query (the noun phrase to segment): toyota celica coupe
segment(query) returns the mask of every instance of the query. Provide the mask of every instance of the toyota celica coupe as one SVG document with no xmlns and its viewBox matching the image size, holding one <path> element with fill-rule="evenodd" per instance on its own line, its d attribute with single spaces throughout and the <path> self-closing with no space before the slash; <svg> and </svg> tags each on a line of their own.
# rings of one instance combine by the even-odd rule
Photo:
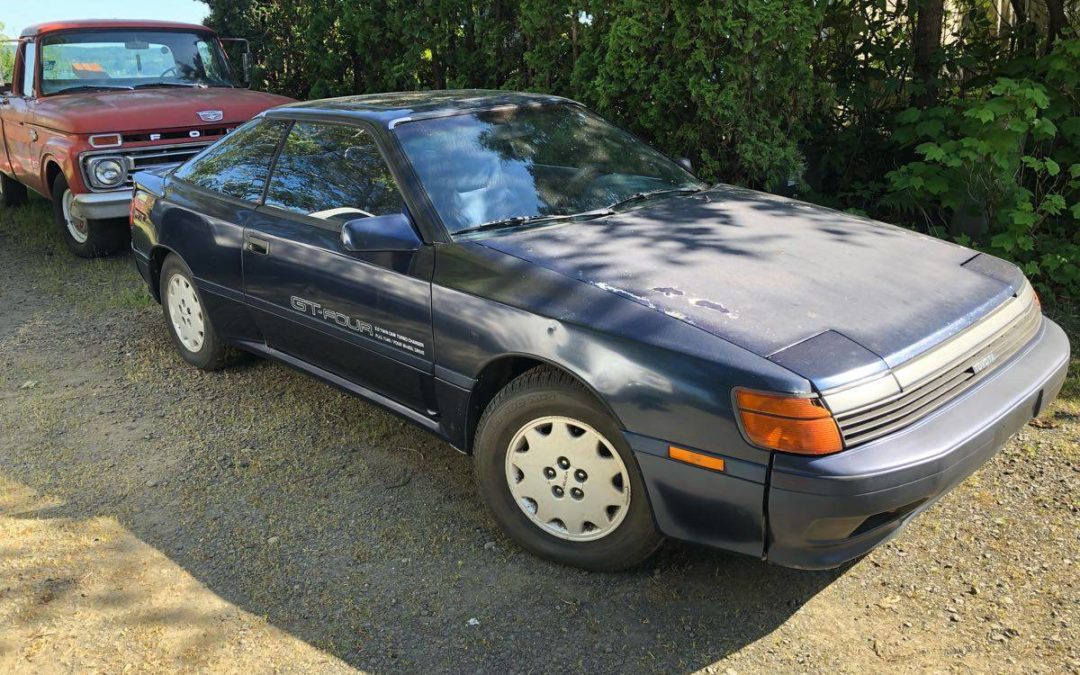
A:
<svg viewBox="0 0 1080 675">
<path fill-rule="evenodd" d="M 830 568 L 873 549 L 993 456 L 1008 438 L 1052 402 L 1065 377 L 1070 347 L 1062 330 L 1042 315 L 1036 293 L 1015 265 L 917 233 L 794 200 L 725 185 L 706 186 L 685 167 L 572 101 L 552 96 L 476 91 L 445 91 L 350 97 L 289 105 L 267 111 L 174 170 L 138 174 L 131 213 L 137 266 L 162 307 L 168 332 L 183 358 L 203 370 L 221 368 L 237 348 L 279 361 L 393 411 L 474 456 L 478 487 L 498 524 L 522 547 L 549 559 L 594 570 L 620 569 L 644 561 L 667 535 L 798 568 Z"/>
</svg>

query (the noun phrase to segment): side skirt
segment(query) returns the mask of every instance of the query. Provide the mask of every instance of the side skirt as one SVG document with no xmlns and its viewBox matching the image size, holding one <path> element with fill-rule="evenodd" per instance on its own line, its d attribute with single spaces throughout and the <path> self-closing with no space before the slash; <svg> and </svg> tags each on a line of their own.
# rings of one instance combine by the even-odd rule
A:
<svg viewBox="0 0 1080 675">
<path fill-rule="evenodd" d="M 371 390 L 349 381 L 335 374 L 260 343 L 245 341 L 233 341 L 234 346 L 281 363 L 374 404 L 409 421 L 443 440 L 450 440 L 443 432 L 438 421 Z"/>
</svg>

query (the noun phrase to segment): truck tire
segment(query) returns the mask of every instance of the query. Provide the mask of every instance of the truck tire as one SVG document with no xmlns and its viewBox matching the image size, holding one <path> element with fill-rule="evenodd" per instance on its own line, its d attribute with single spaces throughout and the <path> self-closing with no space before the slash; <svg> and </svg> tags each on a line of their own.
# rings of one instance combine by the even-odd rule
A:
<svg viewBox="0 0 1080 675">
<path fill-rule="evenodd" d="M 64 176 L 60 174 L 53 182 L 51 194 L 53 207 L 54 220 L 68 249 L 77 256 L 84 258 L 93 258 L 107 255 L 122 249 L 130 236 L 126 224 L 122 221 L 91 220 L 76 218 L 71 211 L 73 195 Z"/>
<path fill-rule="evenodd" d="M 15 207 L 24 205 L 27 200 L 27 188 L 14 179 L 0 173 L 0 205 L 7 207 Z"/>
<path fill-rule="evenodd" d="M 476 478 L 480 492 L 497 522 L 519 545 L 533 553 L 556 562 L 595 571 L 615 571 L 638 565 L 654 553 L 664 540 L 655 525 L 641 473 L 617 423 L 587 389 L 564 372 L 550 367 L 538 367 L 521 375 L 499 392 L 486 408 L 477 428 L 475 448 Z"/>
</svg>

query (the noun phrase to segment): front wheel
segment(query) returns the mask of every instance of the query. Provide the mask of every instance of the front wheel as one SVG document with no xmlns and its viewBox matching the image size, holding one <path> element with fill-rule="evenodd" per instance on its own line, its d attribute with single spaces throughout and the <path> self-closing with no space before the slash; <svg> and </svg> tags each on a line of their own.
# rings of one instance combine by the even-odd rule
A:
<svg viewBox="0 0 1080 675">
<path fill-rule="evenodd" d="M 552 368 L 540 367 L 515 379 L 490 402 L 481 419 L 476 434 L 476 472 L 479 488 L 495 519 L 518 544 L 537 555 L 568 565 L 599 571 L 613 571 L 635 566 L 650 556 L 663 541 L 655 526 L 640 471 L 616 423 L 588 391 L 567 374 Z"/>
<path fill-rule="evenodd" d="M 122 222 L 114 221 L 90 220 L 77 216 L 74 207 L 75 195 L 69 187 L 65 178 L 61 175 L 56 178 L 52 187 L 52 197 L 54 220 L 68 249 L 78 257 L 91 258 L 107 255 L 121 249 L 129 235 Z"/>
</svg>

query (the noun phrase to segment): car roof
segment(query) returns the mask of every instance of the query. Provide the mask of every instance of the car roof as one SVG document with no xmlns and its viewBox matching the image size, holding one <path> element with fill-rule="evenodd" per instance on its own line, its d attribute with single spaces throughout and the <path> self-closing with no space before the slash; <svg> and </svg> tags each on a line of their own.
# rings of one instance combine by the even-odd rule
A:
<svg viewBox="0 0 1080 675">
<path fill-rule="evenodd" d="M 494 108 L 543 105 L 555 103 L 575 103 L 569 99 L 552 95 L 493 90 L 472 89 L 396 92 L 331 98 L 287 104 L 267 111 L 267 117 L 288 117 L 313 116 L 354 117 L 392 128 L 398 123 L 420 119 L 458 114 L 464 112 L 490 110 Z"/>
<path fill-rule="evenodd" d="M 134 29 L 163 30 L 182 30 L 212 32 L 210 28 L 196 24 L 164 21 L 146 20 L 100 19 L 86 19 L 82 20 L 70 20 L 45 22 L 29 26 L 22 31 L 21 37 L 25 38 L 34 37 L 51 32 L 63 30 L 90 29 Z"/>
</svg>

